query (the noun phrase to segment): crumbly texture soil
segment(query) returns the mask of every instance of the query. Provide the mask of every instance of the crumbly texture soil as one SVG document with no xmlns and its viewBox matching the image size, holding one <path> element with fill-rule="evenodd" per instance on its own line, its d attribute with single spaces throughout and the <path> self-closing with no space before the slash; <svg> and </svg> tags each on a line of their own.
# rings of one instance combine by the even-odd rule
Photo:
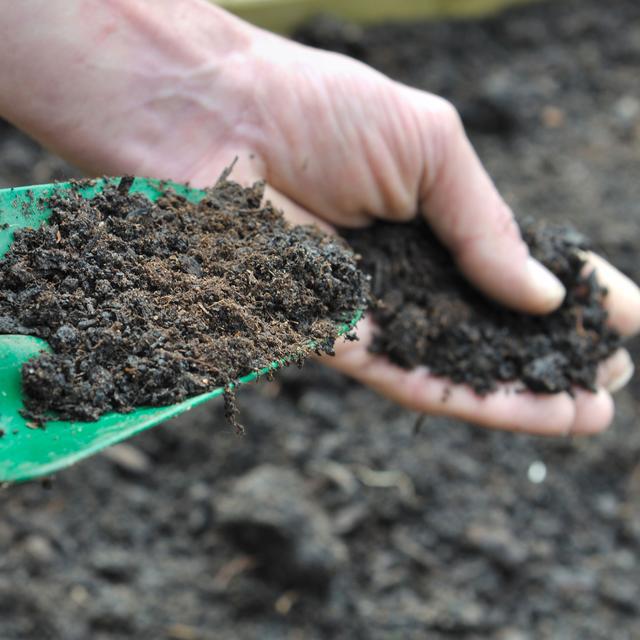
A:
<svg viewBox="0 0 640 640">
<path fill-rule="evenodd" d="M 128 193 L 132 180 L 125 178 L 88 200 L 75 189 L 67 194 L 55 195 L 43 202 L 53 210 L 47 225 L 16 231 L 13 244 L 0 264 L 0 332 L 30 334 L 47 340 L 53 352 L 36 357 L 23 366 L 23 385 L 27 395 L 26 412 L 30 418 L 43 421 L 51 410 L 63 419 L 94 420 L 107 411 L 130 412 L 134 407 L 167 405 L 230 383 L 242 376 L 269 366 L 273 361 L 291 358 L 299 363 L 312 352 L 331 353 L 341 323 L 348 322 L 364 303 L 367 283 L 345 243 L 310 226 L 290 226 L 270 204 L 262 206 L 263 184 L 246 189 L 224 177 L 196 205 L 168 190 L 155 204 L 141 193 Z M 228 406 L 229 419 L 235 421 L 233 407 Z"/>
<path fill-rule="evenodd" d="M 58 474 L 49 491 L 34 483 L 0 491 L 0 637 L 4 640 L 525 640 L 633 640 L 640 637 L 640 385 L 637 375 L 617 397 L 615 426 L 600 437 L 551 440 L 489 431 L 441 418 L 428 418 L 417 437 L 412 435 L 416 416 L 325 367 L 313 363 L 244 389 L 241 416 L 249 435 L 238 439 L 225 423 L 223 404 L 215 401 L 130 440 L 127 449 L 115 449 Z M 533 5 L 481 23 L 417 23 L 360 28 L 349 25 L 308 29 L 323 43 L 352 50 L 400 80 L 444 94 L 461 107 L 477 150 L 510 205 L 520 214 L 576 224 L 614 262 L 639 281 L 640 133 L 638 70 L 640 63 L 640 6 L 636 0 L 566 0 Z M 348 555 L 333 554 L 333 579 L 323 593 L 308 587 L 318 580 L 289 585 L 277 576 L 286 552 L 282 536 L 307 536 L 307 525 L 291 519 L 261 529 L 245 527 L 242 541 L 257 529 L 263 552 L 236 544 L 241 528 L 229 536 L 222 517 L 237 480 L 267 463 L 297 475 L 297 489 L 286 494 L 296 514 L 323 513 Z M 44 182 L 69 175 L 70 169 L 11 129 L 0 125 L 0 182 L 4 185 Z M 637 359 L 640 349 L 637 339 L 628 346 Z"/>
<path fill-rule="evenodd" d="M 468 384 L 483 395 L 496 389 L 499 382 L 520 382 L 519 386 L 540 393 L 570 392 L 574 385 L 594 391 L 598 363 L 613 353 L 620 343 L 618 335 L 606 325 L 607 315 L 603 303 L 606 292 L 598 284 L 593 273 L 584 274 L 584 253 L 589 247 L 588 240 L 571 228 L 532 222 L 524 225 L 523 236 L 533 255 L 558 276 L 567 289 L 567 296 L 558 311 L 544 316 L 534 316 L 510 311 L 486 298 L 470 285 L 457 269 L 451 255 L 439 241 L 422 218 L 409 223 L 399 224 L 380 222 L 365 229 L 343 232 L 349 243 L 362 256 L 361 266 L 372 278 L 372 287 L 377 304 L 373 315 L 379 328 L 371 348 L 373 352 L 385 355 L 405 369 L 426 365 L 433 374 L 449 378 L 452 382 Z"/>
</svg>

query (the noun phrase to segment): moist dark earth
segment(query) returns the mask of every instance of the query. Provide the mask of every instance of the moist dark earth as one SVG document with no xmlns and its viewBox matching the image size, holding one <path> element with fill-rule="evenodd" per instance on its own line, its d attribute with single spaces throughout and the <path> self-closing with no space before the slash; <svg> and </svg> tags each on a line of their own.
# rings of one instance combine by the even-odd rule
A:
<svg viewBox="0 0 640 640">
<path fill-rule="evenodd" d="M 65 420 L 94 420 L 108 411 L 129 412 L 136 407 L 166 405 L 230 383 L 236 379 L 294 354 L 299 363 L 312 351 L 331 353 L 338 326 L 366 304 L 366 280 L 346 246 L 311 227 L 288 227 L 281 215 L 268 205 L 262 208 L 263 185 L 245 188 L 223 177 L 197 204 L 168 191 L 155 203 L 142 194 L 129 191 L 134 178 L 124 178 L 88 200 L 81 195 L 82 182 L 41 202 L 53 210 L 46 225 L 17 230 L 10 250 L 0 263 L 0 332 L 24 333 L 47 339 L 53 350 L 28 362 L 22 371 L 27 417 L 43 424 L 52 410 Z M 593 274 L 581 275 L 586 241 L 574 231 L 546 225 L 527 225 L 524 236 L 534 255 L 555 272 L 569 290 L 559 311 L 542 318 L 513 313 L 483 298 L 456 270 L 452 259 L 421 218 L 408 225 L 379 224 L 344 235 L 362 257 L 362 267 L 371 274 L 377 305 L 374 315 L 380 330 L 372 349 L 407 369 L 426 364 L 433 373 L 470 385 L 481 395 L 495 390 L 497 382 L 519 381 L 534 392 L 567 392 L 575 385 L 594 389 L 597 364 L 615 350 L 619 339 L 606 325 L 603 296 Z"/>
<path fill-rule="evenodd" d="M 584 256 L 589 247 L 587 239 L 570 227 L 531 222 L 523 225 L 523 237 L 533 256 L 553 272 L 565 286 L 567 293 L 562 305 L 552 314 L 536 316 L 514 312 L 492 302 L 470 285 L 456 268 L 451 255 L 439 241 L 423 219 L 419 218 L 407 224 L 378 222 L 362 230 L 344 230 L 344 236 L 360 256 L 360 266 L 371 276 L 374 301 L 373 316 L 379 328 L 370 349 L 406 369 L 425 366 L 434 374 L 471 387 L 480 395 L 495 391 L 500 383 L 517 381 L 517 388 L 546 393 L 571 392 L 574 385 L 594 391 L 598 364 L 619 347 L 619 337 L 607 324 L 607 314 L 602 303 L 607 293 L 598 283 L 593 271 L 586 273 Z"/>
<path fill-rule="evenodd" d="M 7 488 L 0 495 L 0 636 L 3 640 L 238 639 L 368 639 L 629 640 L 640 637 L 640 451 L 638 379 L 618 395 L 616 425 L 602 437 L 553 440 L 491 432 L 448 420 L 428 419 L 417 437 L 412 434 L 416 416 L 317 364 L 243 390 L 242 417 L 248 435 L 239 439 L 225 422 L 222 404 L 215 402 L 57 475 L 50 490 L 36 484 Z M 475 146 L 511 206 L 520 214 L 573 223 L 629 275 L 639 280 L 640 171 L 640 7 L 635 0 L 618 0 L 605 6 L 597 0 L 569 0 L 523 8 L 481 23 L 387 25 L 368 28 L 323 23 L 305 33 L 332 47 L 350 52 L 403 81 L 446 95 L 460 107 Z M 5 185 L 42 182 L 72 174 L 69 168 L 5 125 L 0 132 L 0 181 Z M 636 341 L 629 346 L 636 357 L 640 354 Z"/>
<path fill-rule="evenodd" d="M 367 281 L 345 243 L 310 226 L 290 226 L 271 205 L 261 206 L 265 185 L 244 188 L 224 176 L 195 204 L 167 189 L 155 203 L 143 194 L 129 191 L 134 179 L 128 176 L 87 200 L 79 191 L 85 184 L 78 181 L 69 191 L 52 195 L 40 204 L 51 208 L 48 224 L 16 230 L 11 248 L 0 264 L 0 333 L 24 333 L 48 340 L 53 351 L 28 361 L 21 370 L 28 418 L 44 423 L 52 410 L 63 419 L 94 420 L 108 411 L 131 412 L 135 407 L 167 405 L 220 387 L 227 387 L 227 404 L 233 380 L 291 357 L 300 363 L 312 352 L 331 353 L 339 327 L 367 304 Z"/>
</svg>

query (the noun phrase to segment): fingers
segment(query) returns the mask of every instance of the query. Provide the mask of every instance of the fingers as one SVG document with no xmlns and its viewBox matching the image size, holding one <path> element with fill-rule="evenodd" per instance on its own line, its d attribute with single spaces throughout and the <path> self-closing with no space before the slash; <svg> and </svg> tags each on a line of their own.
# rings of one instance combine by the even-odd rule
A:
<svg viewBox="0 0 640 640">
<path fill-rule="evenodd" d="M 276 208 L 282 210 L 288 221 L 294 224 L 304 225 L 307 224 L 314 224 L 329 234 L 335 231 L 329 224 L 315 216 L 310 212 L 296 203 L 292 200 L 275 189 L 267 185 L 265 192 L 265 199 L 271 201 Z"/>
<path fill-rule="evenodd" d="M 455 109 L 445 101 L 420 93 L 418 100 L 422 100 L 425 170 L 420 197 L 421 208 L 435 232 L 452 252 L 460 268 L 473 283 L 491 297 L 506 305 L 532 313 L 546 313 L 557 307 L 565 296 L 565 290 L 557 278 L 538 262 L 531 258 L 510 210 L 500 196 L 469 142 Z"/>
<path fill-rule="evenodd" d="M 624 387 L 630 380 L 634 373 L 634 366 L 629 353 L 624 349 L 619 349 L 608 359 L 599 365 L 598 370 L 597 382 L 598 386 L 605 388 L 611 393 L 615 393 Z"/>
<path fill-rule="evenodd" d="M 544 436 L 589 435 L 601 432 L 611 424 L 614 414 L 614 406 L 611 393 L 624 382 L 620 375 L 629 375 L 627 367 L 630 359 L 626 351 L 621 350 L 605 363 L 599 373 L 599 383 L 608 388 L 600 388 L 594 393 L 577 388 L 570 394 L 540 395 L 520 390 L 514 385 L 501 385 L 497 391 L 484 397 L 478 396 L 469 386 L 452 384 L 447 380 L 430 375 L 424 367 L 409 371 L 392 364 L 385 358 L 367 351 L 372 337 L 373 325 L 368 317 L 358 324 L 359 343 L 338 343 L 335 358 L 323 358 L 322 361 L 353 377 L 407 408 L 426 414 L 448 416 L 490 428 Z"/>
<path fill-rule="evenodd" d="M 592 435 L 604 431 L 612 422 L 614 415 L 614 402 L 609 392 L 601 388 L 595 393 L 580 389 L 575 389 L 573 398 L 575 409 L 575 418 L 570 430 L 571 435 Z"/>
<path fill-rule="evenodd" d="M 568 434 L 576 422 L 576 407 L 572 398 L 567 394 L 541 396 L 528 392 L 518 392 L 512 387 L 503 386 L 497 392 L 481 398 L 469 387 L 462 385 L 454 385 L 443 379 L 432 376 L 423 367 L 408 371 L 390 363 L 387 359 L 370 353 L 367 348 L 372 336 L 372 323 L 366 317 L 358 326 L 359 343 L 337 343 L 335 358 L 323 358 L 323 362 L 334 367 L 368 385 L 387 397 L 412 410 L 433 415 L 445 415 L 488 427 L 525 433 L 554 436 Z M 603 419 L 600 413 L 593 419 L 597 427 Z"/>
<path fill-rule="evenodd" d="M 587 263 L 585 273 L 595 270 L 597 281 L 608 290 L 608 294 L 605 298 L 604 303 L 609 313 L 609 320 L 611 325 L 624 336 L 629 336 L 640 332 L 640 290 L 636 284 L 601 257 L 591 252 L 585 252 L 584 257 Z"/>
</svg>

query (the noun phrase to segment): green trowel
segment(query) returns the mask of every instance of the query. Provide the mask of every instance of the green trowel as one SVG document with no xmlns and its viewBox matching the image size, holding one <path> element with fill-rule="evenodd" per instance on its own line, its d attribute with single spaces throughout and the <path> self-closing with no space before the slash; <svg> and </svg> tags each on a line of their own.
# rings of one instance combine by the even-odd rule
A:
<svg viewBox="0 0 640 640">
<path fill-rule="evenodd" d="M 0 335 L 0 482 L 18 482 L 48 475 L 144 430 L 163 422 L 224 393 L 221 387 L 170 406 L 158 407 L 141 407 L 128 414 L 111 413 L 103 416 L 96 422 L 69 422 L 52 419 L 44 428 L 37 428 L 22 416 L 23 400 L 21 381 L 21 368 L 26 361 L 49 348 L 46 342 L 34 337 L 19 335 Z M 69 182 L 30 187 L 0 190 L 0 257 L 6 253 L 12 243 L 14 229 L 38 226 L 46 222 L 51 212 L 42 206 L 42 200 L 55 192 L 71 189 Z M 152 200 L 156 200 L 168 186 L 194 203 L 204 197 L 204 192 L 184 185 L 136 177 L 129 191 L 143 193 Z M 103 190 L 107 185 L 119 183 L 120 178 L 96 179 L 91 185 L 80 190 L 81 196 L 89 198 Z M 272 362 L 268 367 L 238 379 L 236 384 L 247 383 L 287 363 L 287 359 Z M 341 335 L 348 332 L 360 318 L 362 312 L 357 312 L 350 322 L 339 327 Z"/>
</svg>

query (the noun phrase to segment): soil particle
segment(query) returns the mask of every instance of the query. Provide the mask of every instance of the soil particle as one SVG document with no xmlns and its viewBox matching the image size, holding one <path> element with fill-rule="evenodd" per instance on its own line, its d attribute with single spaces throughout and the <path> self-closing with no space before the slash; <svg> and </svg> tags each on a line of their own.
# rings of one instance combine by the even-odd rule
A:
<svg viewBox="0 0 640 640">
<path fill-rule="evenodd" d="M 42 535 L 38 534 L 30 534 L 22 543 L 28 569 L 33 573 L 37 574 L 39 569 L 52 563 L 56 556 L 56 552 L 53 545 L 49 539 Z"/>
<path fill-rule="evenodd" d="M 491 560 L 499 567 L 506 571 L 516 571 L 525 564 L 530 555 L 528 550 L 513 534 L 506 526 L 502 525 L 478 523 L 469 526 L 465 533 L 466 538 L 471 548 L 478 551 Z"/>
<path fill-rule="evenodd" d="M 121 443 L 112 446 L 102 452 L 102 455 L 110 461 L 118 471 L 124 475 L 139 476 L 143 476 L 148 473 L 151 467 L 151 462 L 147 455 L 137 447 L 127 443 Z"/>
<path fill-rule="evenodd" d="M 244 550 L 258 557 L 261 572 L 284 587 L 303 586 L 308 589 L 323 591 L 328 587 L 331 578 L 347 559 L 347 547 L 332 534 L 330 521 L 326 513 L 305 494 L 303 477 L 296 473 L 269 465 L 263 465 L 236 480 L 226 496 L 218 503 L 218 521 L 230 539 Z"/>
<path fill-rule="evenodd" d="M 567 289 L 567 296 L 558 311 L 545 316 L 533 316 L 511 311 L 491 301 L 470 285 L 457 269 L 451 256 L 422 219 L 406 224 L 379 222 L 367 229 L 344 231 L 353 249 L 362 256 L 361 267 L 372 276 L 372 290 L 378 301 L 373 314 L 379 329 L 371 348 L 373 352 L 387 355 L 393 362 L 405 368 L 426 365 L 433 374 L 471 385 L 480 395 L 493 391 L 498 383 L 519 381 L 534 392 L 551 393 L 570 391 L 574 385 L 594 391 L 598 363 L 614 352 L 620 343 L 619 336 L 606 325 L 607 315 L 602 303 L 606 293 L 592 274 L 584 275 L 583 252 L 590 246 L 586 238 L 572 228 L 531 222 L 523 224 L 523 236 L 533 255 L 557 275 Z"/>
<path fill-rule="evenodd" d="M 0 332 L 33 334 L 48 341 L 53 351 L 30 361 L 22 368 L 27 412 L 34 420 L 43 420 L 52 409 L 64 419 L 94 420 L 107 411 L 127 412 L 138 406 L 170 404 L 224 385 L 228 419 L 239 429 L 231 381 L 286 357 L 301 362 L 311 351 L 331 353 L 338 326 L 363 305 L 366 282 L 346 244 L 311 227 L 290 227 L 270 204 L 261 207 L 263 185 L 245 188 L 224 178 L 196 205 L 168 190 L 155 204 L 144 195 L 129 193 L 132 179 L 124 179 L 88 201 L 76 192 L 53 196 L 45 203 L 53 209 L 48 225 L 16 231 L 14 243 L 0 265 Z"/>
<path fill-rule="evenodd" d="M 131 564 L 127 554 L 117 549 L 99 549 L 92 558 L 91 567 L 99 576 L 112 583 L 123 583 L 130 582 L 135 576 L 137 571 L 137 567 Z"/>
</svg>

